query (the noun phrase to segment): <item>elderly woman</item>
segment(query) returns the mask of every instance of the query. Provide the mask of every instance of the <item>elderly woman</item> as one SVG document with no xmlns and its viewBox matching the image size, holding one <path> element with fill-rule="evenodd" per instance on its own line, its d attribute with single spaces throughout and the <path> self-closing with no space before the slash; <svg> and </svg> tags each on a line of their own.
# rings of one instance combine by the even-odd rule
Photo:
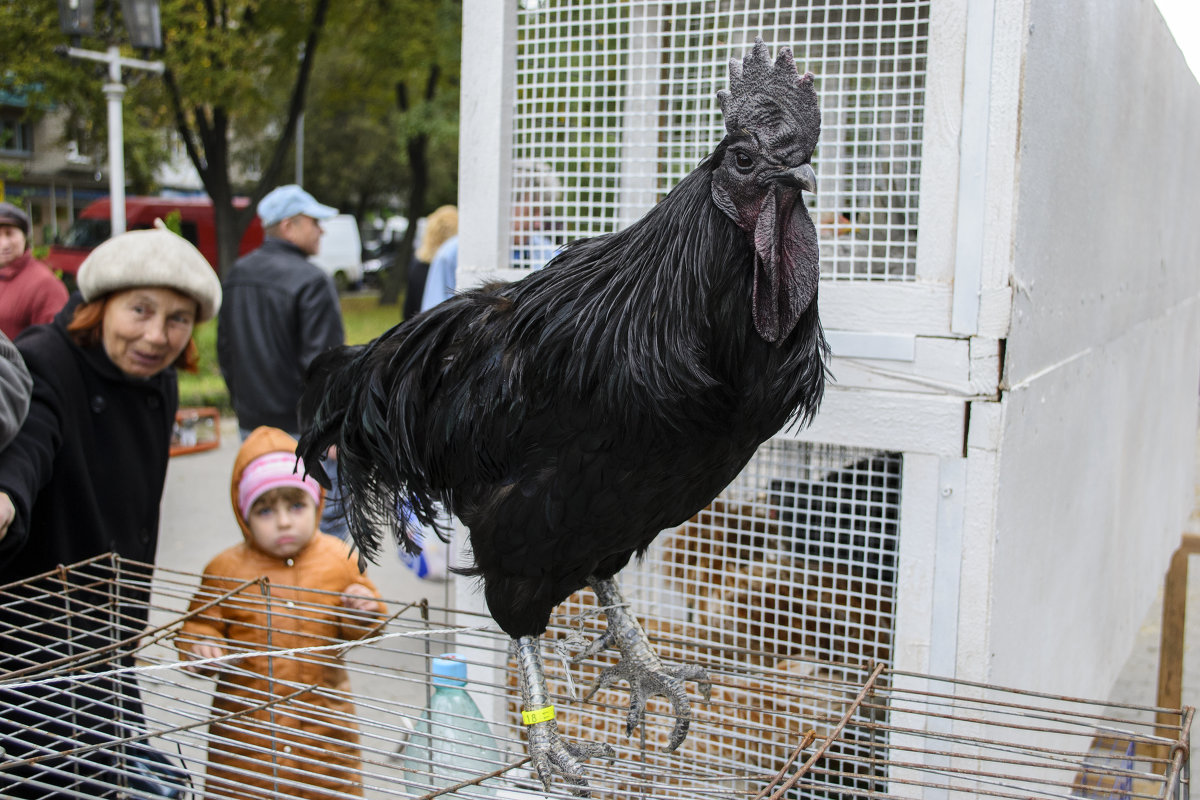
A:
<svg viewBox="0 0 1200 800">
<path fill-rule="evenodd" d="M 51 323 L 32 327 L 15 340 L 35 381 L 27 420 L 0 460 L 0 587 L 106 553 L 151 565 L 155 559 L 161 500 L 178 397 L 176 368 L 195 368 L 194 324 L 212 318 L 221 301 L 221 283 L 195 247 L 161 226 L 122 234 L 97 247 L 79 269 L 78 292 Z M 0 606 L 0 675 L 37 677 L 54 668 L 54 660 L 66 657 L 76 667 L 95 659 L 98 669 L 112 666 L 112 646 L 134 644 L 146 623 L 145 571 L 103 558 L 65 587 L 31 585 L 5 588 Z M 0 744 L 10 756 L 107 742 L 134 733 L 142 721 L 140 701 L 131 676 L 71 685 L 53 684 L 0 692 Z M 48 789 L 72 785 L 87 797 L 102 794 L 86 777 L 126 773 L 97 755 L 47 760 L 29 769 L 0 771 L 0 796 L 42 795 Z"/>
<path fill-rule="evenodd" d="M 97 247 L 81 266 L 77 280 L 83 303 L 75 296 L 50 324 L 30 328 L 16 342 L 34 378 L 34 394 L 27 421 L 0 461 L 0 585 L 107 552 L 146 562 L 154 562 L 159 510 L 178 395 L 175 367 L 194 368 L 197 353 L 191 337 L 194 325 L 213 316 L 221 300 L 220 283 L 209 264 L 190 243 L 164 228 L 128 232 Z"/>
</svg>

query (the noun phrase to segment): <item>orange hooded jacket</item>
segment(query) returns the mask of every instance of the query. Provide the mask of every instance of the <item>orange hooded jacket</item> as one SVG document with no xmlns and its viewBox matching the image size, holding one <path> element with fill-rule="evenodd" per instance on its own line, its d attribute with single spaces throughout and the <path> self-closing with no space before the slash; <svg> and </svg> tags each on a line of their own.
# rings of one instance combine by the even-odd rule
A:
<svg viewBox="0 0 1200 800">
<path fill-rule="evenodd" d="M 248 800 L 283 797 L 328 799 L 362 795 L 357 729 L 348 676 L 336 649 L 285 657 L 251 657 L 221 664 L 214 696 L 207 778 L 210 793 Z M 231 483 L 231 500 L 244 541 L 220 553 L 207 567 L 176 643 L 186 654 L 196 642 L 217 644 L 228 654 L 242 650 L 280 650 L 354 641 L 372 633 L 384 607 L 375 613 L 354 611 L 344 606 L 340 593 L 353 583 L 363 584 L 378 598 L 377 589 L 361 570 L 347 543 L 318 531 L 312 541 L 291 559 L 278 559 L 256 548 L 248 526 L 238 509 L 238 486 L 244 469 L 257 457 L 273 451 L 295 452 L 296 441 L 279 429 L 261 427 L 245 440 L 236 458 Z M 268 706 L 273 699 L 291 696 L 285 701 Z M 242 583 L 253 580 L 259 582 L 237 589 Z"/>
</svg>

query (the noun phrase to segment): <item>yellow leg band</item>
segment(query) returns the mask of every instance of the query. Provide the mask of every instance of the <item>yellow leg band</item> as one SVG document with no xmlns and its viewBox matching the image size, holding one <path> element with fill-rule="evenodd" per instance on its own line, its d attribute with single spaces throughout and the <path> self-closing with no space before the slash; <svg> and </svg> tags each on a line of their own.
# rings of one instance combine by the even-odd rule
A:
<svg viewBox="0 0 1200 800">
<path fill-rule="evenodd" d="M 525 725 L 531 725 L 542 722 L 554 720 L 556 716 L 555 708 L 552 704 L 535 710 L 522 710 L 522 717 Z"/>
</svg>

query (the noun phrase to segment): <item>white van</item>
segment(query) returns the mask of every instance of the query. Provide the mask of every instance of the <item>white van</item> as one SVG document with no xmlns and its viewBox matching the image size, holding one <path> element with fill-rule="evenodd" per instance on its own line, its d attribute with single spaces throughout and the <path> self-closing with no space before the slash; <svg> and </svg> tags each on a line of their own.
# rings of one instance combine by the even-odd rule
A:
<svg viewBox="0 0 1200 800">
<path fill-rule="evenodd" d="M 339 291 L 360 287 L 363 279 L 362 246 L 358 225 L 354 216 L 347 214 L 340 214 L 319 222 L 324 233 L 320 240 L 318 252 L 310 260 L 333 278 Z"/>
</svg>

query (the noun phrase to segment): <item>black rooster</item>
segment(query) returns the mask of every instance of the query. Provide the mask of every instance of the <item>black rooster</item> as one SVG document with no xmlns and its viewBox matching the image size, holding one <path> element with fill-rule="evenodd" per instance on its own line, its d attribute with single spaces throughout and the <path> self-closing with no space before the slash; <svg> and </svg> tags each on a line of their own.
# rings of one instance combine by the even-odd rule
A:
<svg viewBox="0 0 1200 800">
<path fill-rule="evenodd" d="M 468 527 L 475 565 L 465 572 L 481 578 L 490 614 L 516 643 L 525 708 L 534 711 L 549 704 L 537 643 L 555 606 L 583 586 L 591 586 L 606 609 L 607 629 L 588 654 L 614 645 L 624 658 L 600 677 L 604 687 L 623 677 L 633 689 L 627 730 L 640 724 L 648 696 L 661 693 L 672 702 L 677 720 L 668 749 L 682 743 L 691 717 L 683 681 L 698 680 L 707 693 L 707 676 L 699 666 L 665 667 L 652 651 L 640 626 L 624 606 L 612 577 L 664 529 L 684 523 L 736 477 L 760 444 L 792 420 L 808 422 L 822 399 L 827 351 L 817 312 L 818 239 L 800 191 L 816 189 L 811 163 L 821 119 L 811 73 L 799 77 L 789 49 L 781 49 L 774 64 L 760 39 L 744 60 L 730 59 L 730 89 L 718 93 L 728 133 L 714 152 L 639 222 L 620 232 L 574 243 L 543 269 L 518 282 L 467 291 L 387 332 L 368 346 L 330 351 L 314 363 L 301 407 L 306 431 L 298 448 L 309 470 L 321 479 L 320 454 L 336 443 L 353 540 L 368 557 L 379 549 L 378 521 L 396 518 L 397 502 L 406 501 L 426 523 L 443 503 Z M 582 788 L 581 759 L 611 753 L 606 746 L 565 742 L 552 719 L 528 723 L 532 762 L 548 789 L 553 771 Z"/>
</svg>

